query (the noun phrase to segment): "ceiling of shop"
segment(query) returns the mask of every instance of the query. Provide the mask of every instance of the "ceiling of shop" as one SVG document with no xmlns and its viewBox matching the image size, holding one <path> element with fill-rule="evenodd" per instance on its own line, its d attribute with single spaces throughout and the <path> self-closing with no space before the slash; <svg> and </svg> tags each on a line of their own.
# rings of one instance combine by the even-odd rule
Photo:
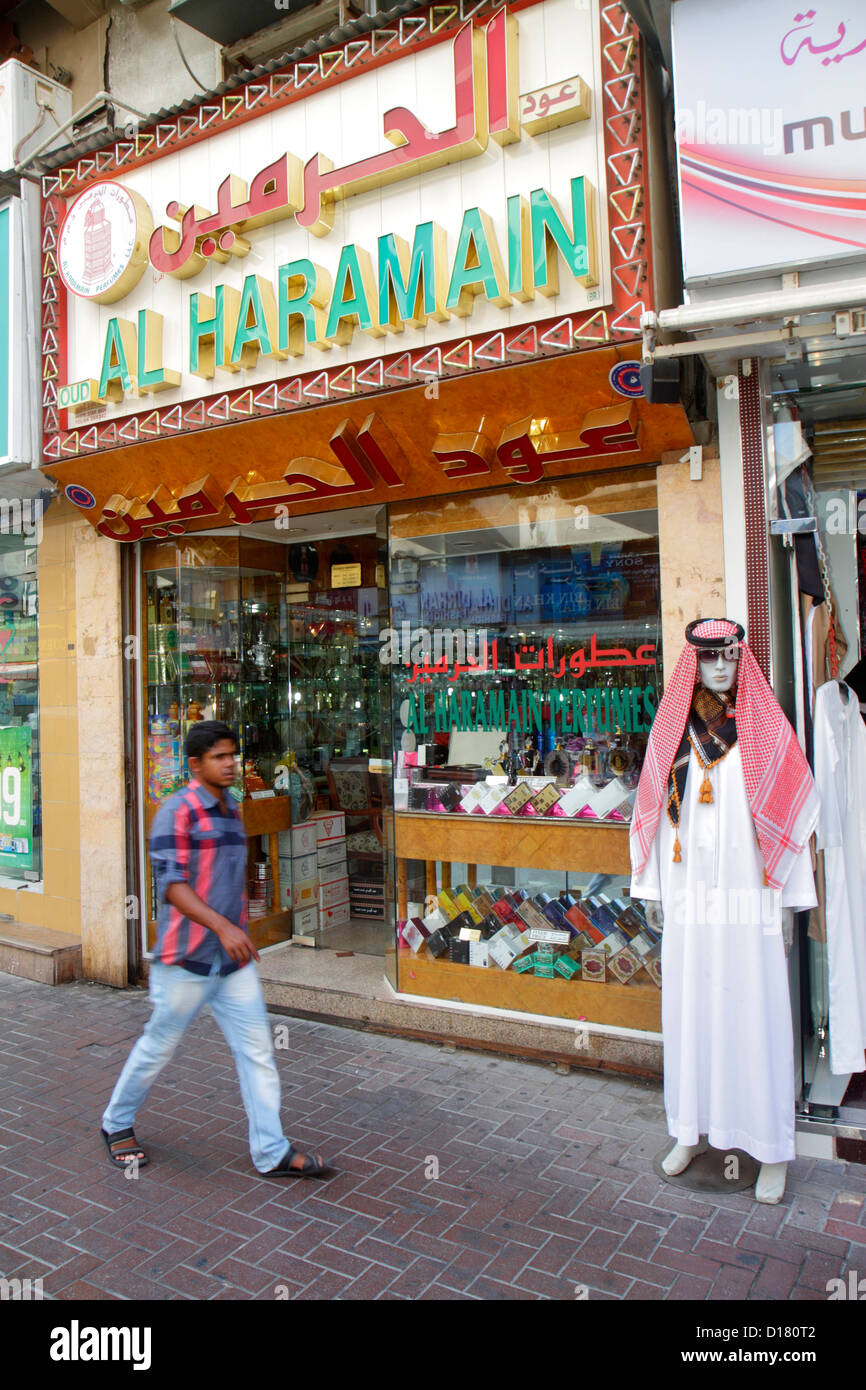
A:
<svg viewBox="0 0 866 1390">
<path fill-rule="evenodd" d="M 862 347 L 834 349 L 807 351 L 803 360 L 778 364 L 774 369 L 773 397 L 775 401 L 796 406 L 797 414 L 803 425 L 813 453 L 815 481 L 820 486 L 866 487 L 866 352 Z"/>
</svg>

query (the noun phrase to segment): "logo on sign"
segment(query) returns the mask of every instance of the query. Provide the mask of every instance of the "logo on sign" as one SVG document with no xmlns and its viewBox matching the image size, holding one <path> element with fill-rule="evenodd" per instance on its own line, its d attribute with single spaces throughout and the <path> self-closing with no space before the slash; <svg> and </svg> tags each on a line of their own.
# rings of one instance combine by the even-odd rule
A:
<svg viewBox="0 0 866 1390">
<path fill-rule="evenodd" d="M 624 361 L 616 364 L 609 373 L 610 384 L 617 393 L 628 398 L 639 398 L 645 395 L 640 378 L 640 364 L 635 361 Z"/>
<path fill-rule="evenodd" d="M 67 288 L 80 297 L 102 303 L 108 303 L 122 298 L 136 285 L 148 263 L 147 248 L 152 231 L 152 218 L 146 203 L 138 194 L 116 183 L 108 181 L 94 185 L 80 195 L 71 206 L 61 230 L 58 247 L 58 260 L 61 277 Z"/>
</svg>

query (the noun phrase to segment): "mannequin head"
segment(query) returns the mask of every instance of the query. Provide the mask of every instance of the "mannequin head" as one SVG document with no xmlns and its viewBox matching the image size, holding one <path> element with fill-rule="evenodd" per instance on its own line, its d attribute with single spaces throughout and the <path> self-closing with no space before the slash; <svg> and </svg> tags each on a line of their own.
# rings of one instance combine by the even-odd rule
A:
<svg viewBox="0 0 866 1390">
<path fill-rule="evenodd" d="M 715 649 L 701 649 L 698 655 L 698 667 L 701 683 L 705 689 L 717 694 L 729 692 L 736 681 L 738 666 L 738 648 L 733 643 L 728 646 Z"/>
</svg>

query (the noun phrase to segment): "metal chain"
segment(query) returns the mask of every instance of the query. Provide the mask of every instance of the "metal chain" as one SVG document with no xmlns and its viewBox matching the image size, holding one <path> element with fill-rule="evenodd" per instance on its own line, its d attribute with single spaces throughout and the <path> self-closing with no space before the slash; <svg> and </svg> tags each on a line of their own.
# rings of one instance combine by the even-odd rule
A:
<svg viewBox="0 0 866 1390">
<path fill-rule="evenodd" d="M 836 624 L 832 601 L 831 578 L 829 561 L 821 539 L 820 529 L 816 529 L 814 534 L 829 621 L 828 638 L 828 646 L 830 673 L 833 679 L 838 678 L 839 660 L 836 639 Z M 812 480 L 805 466 L 801 465 L 801 473 L 806 497 L 812 516 L 818 517 L 817 498 Z"/>
</svg>

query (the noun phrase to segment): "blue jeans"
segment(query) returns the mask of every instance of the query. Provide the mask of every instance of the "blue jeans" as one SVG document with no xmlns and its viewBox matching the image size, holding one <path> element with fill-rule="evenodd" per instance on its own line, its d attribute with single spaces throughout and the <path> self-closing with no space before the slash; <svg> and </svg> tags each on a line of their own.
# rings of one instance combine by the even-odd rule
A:
<svg viewBox="0 0 866 1390">
<path fill-rule="evenodd" d="M 290 1142 L 283 1133 L 280 1118 L 280 1082 L 274 1058 L 273 1041 L 255 961 L 230 974 L 201 976 L 179 966 L 153 961 L 150 970 L 150 995 L 154 1010 L 143 1033 L 127 1059 L 101 1122 L 108 1135 L 131 1126 L 156 1077 L 172 1056 L 185 1031 L 205 1004 L 209 1005 L 232 1051 L 249 1124 L 249 1144 L 253 1163 L 261 1173 L 275 1168 L 288 1151 Z"/>
</svg>

